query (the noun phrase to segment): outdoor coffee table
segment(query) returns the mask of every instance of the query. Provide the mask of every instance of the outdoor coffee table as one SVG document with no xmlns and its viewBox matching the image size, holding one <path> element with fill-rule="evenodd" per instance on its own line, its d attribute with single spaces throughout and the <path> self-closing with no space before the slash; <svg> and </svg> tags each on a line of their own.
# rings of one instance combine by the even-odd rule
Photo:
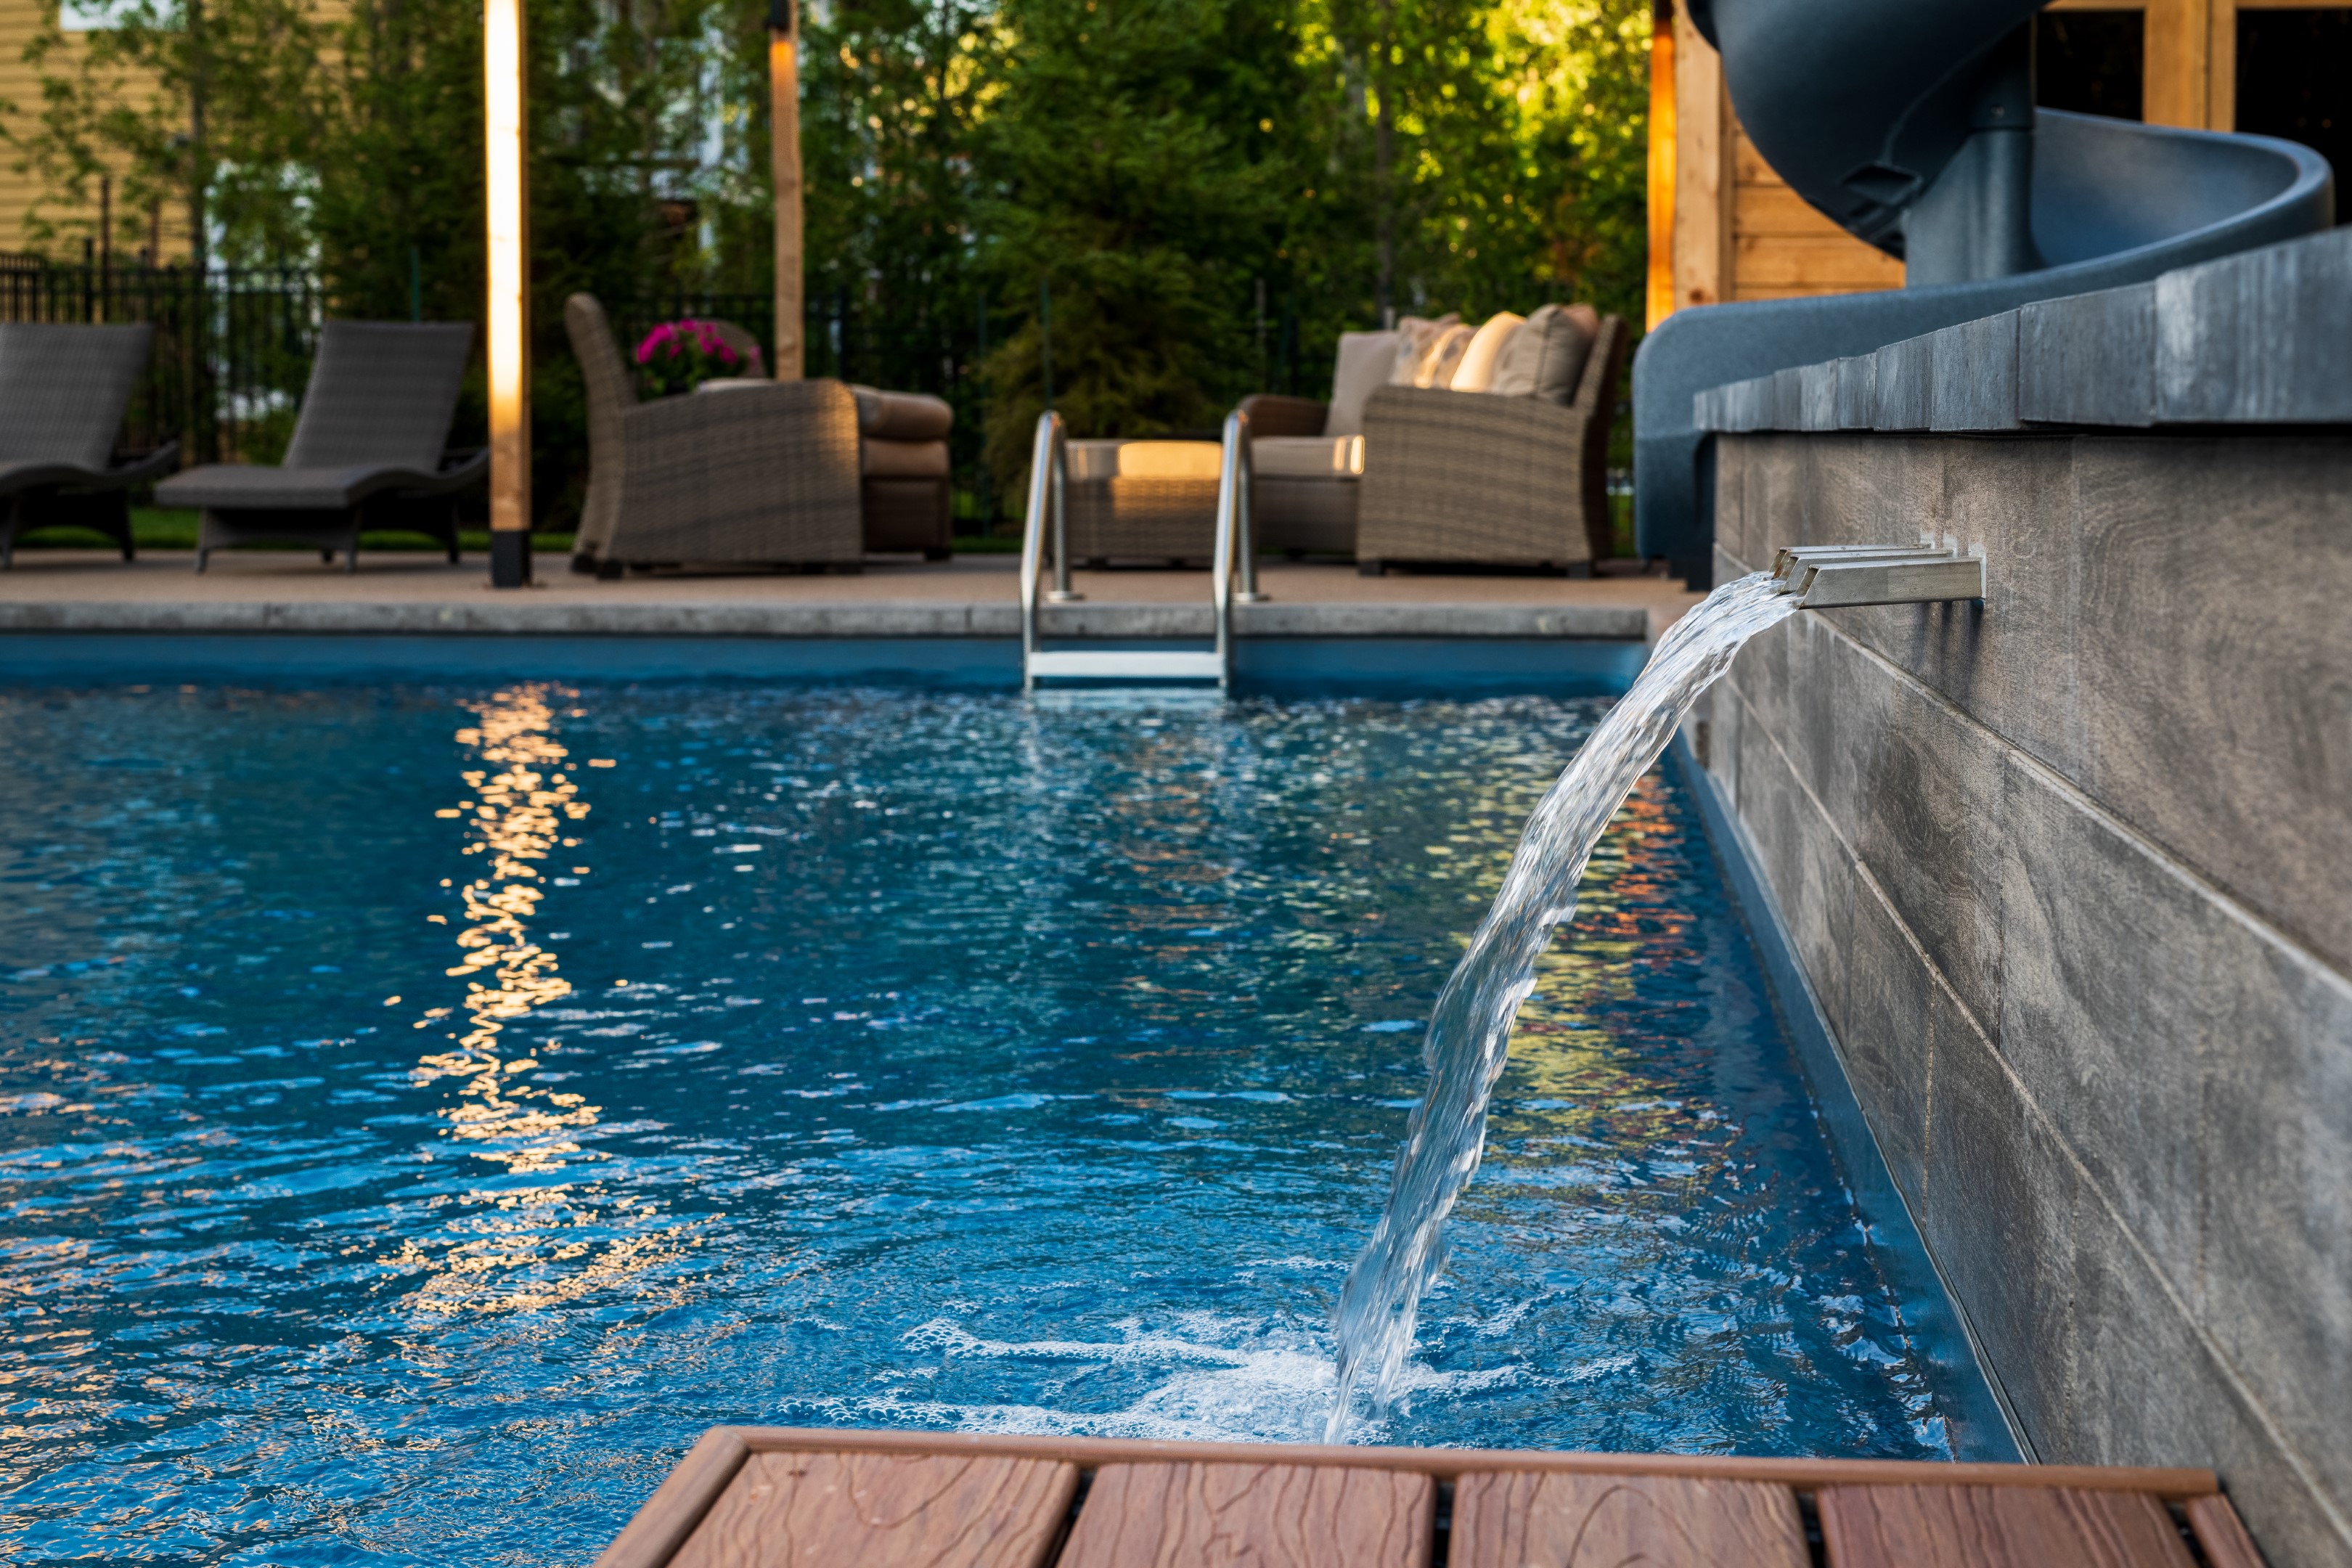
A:
<svg viewBox="0 0 2352 1568">
<path fill-rule="evenodd" d="M 1213 554 L 1223 449 L 1217 441 L 1172 439 L 1076 439 L 1066 442 L 1067 543 L 1072 560 L 1093 565 L 1118 560 L 1207 563 Z"/>
</svg>

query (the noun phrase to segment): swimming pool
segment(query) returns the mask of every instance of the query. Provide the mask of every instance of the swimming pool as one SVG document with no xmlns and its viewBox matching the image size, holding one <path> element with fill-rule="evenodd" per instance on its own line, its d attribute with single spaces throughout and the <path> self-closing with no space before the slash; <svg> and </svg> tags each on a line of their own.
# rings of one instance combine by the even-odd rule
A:
<svg viewBox="0 0 2352 1568">
<path fill-rule="evenodd" d="M 506 684 L 331 689 L 125 689 L 5 693 L 6 858 L 0 869 L 0 1242 L 11 1321 L 0 1538 L 21 1561 L 587 1562 L 702 1427 L 729 1420 L 1265 1438 L 1313 1436 L 1330 1393 L 1325 1313 L 1376 1211 L 1412 1096 L 1422 1022 L 1538 795 L 1602 708 L 1597 700 L 1071 701 L 894 689 Z M 1427 1444 L 1932 1457 L 1948 1451 L 1942 1411 L 1859 1228 L 1690 802 L 1670 774 L 1652 774 L 1600 848 L 1575 931 L 1545 960 L 1402 1407 L 1371 1437 Z"/>
</svg>

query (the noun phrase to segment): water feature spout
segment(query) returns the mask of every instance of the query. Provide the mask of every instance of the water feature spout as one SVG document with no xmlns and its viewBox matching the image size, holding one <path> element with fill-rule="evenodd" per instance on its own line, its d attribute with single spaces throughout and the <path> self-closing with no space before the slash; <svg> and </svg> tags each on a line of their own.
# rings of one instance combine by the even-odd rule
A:
<svg viewBox="0 0 2352 1568">
<path fill-rule="evenodd" d="M 1956 541 L 1948 538 L 1939 544 L 1927 538 L 1916 546 L 1792 546 L 1779 551 L 1771 577 L 1776 591 L 1795 596 L 1801 607 L 1812 609 L 1891 604 L 1981 601 L 1985 595 L 1985 564 L 1981 545 L 1962 553 Z"/>
<path fill-rule="evenodd" d="M 1508 1040 L 1519 1005 L 1534 989 L 1537 961 L 1559 928 L 1574 917 L 1578 882 L 1603 830 L 1697 700 L 1749 639 L 1804 608 L 1982 599 L 1985 590 L 1983 554 L 1948 538 L 1906 546 L 1796 546 L 1780 551 L 1773 569 L 1720 585 L 1661 637 L 1642 674 L 1585 742 L 1532 815 L 1493 905 L 1436 1001 L 1423 1046 L 1430 1084 L 1413 1110 L 1393 1170 L 1388 1203 L 1346 1281 L 1335 1311 L 1336 1397 L 1326 1426 L 1326 1441 L 1345 1441 L 1360 1385 L 1367 1385 L 1374 1412 L 1387 1407 L 1412 1349 L 1422 1295 L 1444 1262 L 1444 1224 L 1481 1160 L 1491 1091 L 1507 1064 Z"/>
</svg>

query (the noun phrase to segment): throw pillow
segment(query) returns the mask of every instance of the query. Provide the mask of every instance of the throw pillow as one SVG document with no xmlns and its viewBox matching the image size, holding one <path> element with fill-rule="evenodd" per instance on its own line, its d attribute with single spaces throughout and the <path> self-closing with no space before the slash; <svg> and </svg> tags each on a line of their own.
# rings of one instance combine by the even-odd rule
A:
<svg viewBox="0 0 2352 1568">
<path fill-rule="evenodd" d="M 1481 326 L 1470 340 L 1449 384 L 1452 390 L 1465 392 L 1485 392 L 1490 389 L 1498 354 L 1526 319 L 1508 311 L 1496 314 Z"/>
<path fill-rule="evenodd" d="M 1459 323 L 1458 311 L 1433 320 L 1409 316 L 1399 319 L 1396 329 L 1399 338 L 1390 384 L 1408 386 L 1424 384 L 1418 380 L 1423 363 L 1439 343 L 1447 329 Z"/>
<path fill-rule="evenodd" d="M 1489 391 L 1497 395 L 1538 396 L 1557 404 L 1566 404 L 1572 396 L 1597 335 L 1600 317 L 1592 306 L 1547 304 L 1530 315 L 1499 355 Z"/>
<path fill-rule="evenodd" d="M 1415 378 L 1415 386 L 1443 389 L 1450 387 L 1465 352 L 1475 334 L 1468 326 L 1457 324 L 1447 329 L 1424 358 Z"/>
<path fill-rule="evenodd" d="M 1395 361 L 1400 334 L 1392 331 L 1344 333 L 1340 336 L 1330 399 L 1328 404 L 1324 433 L 1331 437 L 1361 435 L 1365 405 L 1373 390 L 1388 382 Z"/>
</svg>

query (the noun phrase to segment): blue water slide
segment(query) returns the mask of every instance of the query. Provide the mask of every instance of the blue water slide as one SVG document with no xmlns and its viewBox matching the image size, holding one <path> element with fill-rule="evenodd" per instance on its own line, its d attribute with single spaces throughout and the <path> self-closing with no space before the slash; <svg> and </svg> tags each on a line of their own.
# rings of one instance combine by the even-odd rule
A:
<svg viewBox="0 0 2352 1568">
<path fill-rule="evenodd" d="M 2033 108 L 2031 28 L 2040 0 L 1686 0 L 1694 24 L 1719 50 L 1734 109 L 1755 147 L 1800 195 L 1851 233 L 1907 263 L 1903 290 L 1717 305 L 1677 311 L 1646 337 L 1634 362 L 1636 548 L 1702 584 L 1710 577 L 1714 502 L 1704 439 L 1693 424 L 1693 395 L 1717 384 L 1855 353 L 2036 300 L 2146 281 L 2175 268 L 2315 232 L 2334 220 L 2328 163 L 2311 149 L 2273 139 L 2168 128 Z"/>
</svg>

